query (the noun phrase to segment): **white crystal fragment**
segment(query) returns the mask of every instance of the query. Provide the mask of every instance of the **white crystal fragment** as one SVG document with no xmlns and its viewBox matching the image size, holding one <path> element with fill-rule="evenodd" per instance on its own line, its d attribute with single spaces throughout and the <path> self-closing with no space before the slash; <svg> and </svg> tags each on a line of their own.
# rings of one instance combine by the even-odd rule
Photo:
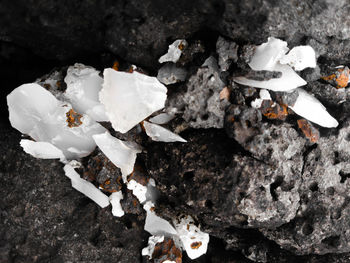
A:
<svg viewBox="0 0 350 263">
<path fill-rule="evenodd" d="M 265 89 L 261 89 L 259 92 L 259 95 L 261 99 L 266 100 L 271 100 L 271 97 L 269 91 Z"/>
<path fill-rule="evenodd" d="M 100 101 L 105 107 L 107 115 L 112 123 L 112 127 L 117 131 L 124 133 L 128 131 L 154 112 L 164 108 L 165 103 L 167 96 L 167 88 L 157 80 L 157 78 L 148 76 L 135 71 L 132 73 L 124 72 L 120 72 L 110 68 L 104 69 L 104 78 L 103 87 L 99 95 Z"/>
<path fill-rule="evenodd" d="M 251 106 L 254 108 L 260 108 L 263 101 L 264 100 L 271 100 L 271 97 L 269 91 L 265 89 L 261 89 L 259 93 L 260 98 L 256 98 L 255 100 L 251 102 Z"/>
<path fill-rule="evenodd" d="M 36 124 L 41 120 L 48 116 L 51 112 L 55 111 L 59 104 L 59 101 L 48 91 L 39 85 L 34 83 L 24 84 L 20 86 L 11 92 L 7 97 L 7 102 L 9 109 L 9 119 L 12 126 L 24 134 L 29 134 L 33 129 Z"/>
<path fill-rule="evenodd" d="M 202 232 L 194 223 L 193 219 L 189 216 L 183 218 L 178 222 L 174 222 L 177 234 L 182 243 L 183 247 L 186 251 L 188 256 L 192 259 L 197 258 L 206 253 L 209 241 L 209 234 Z"/>
<path fill-rule="evenodd" d="M 170 62 L 176 63 L 179 59 L 180 58 L 182 53 L 182 49 L 179 48 L 182 44 L 184 48 L 185 47 L 188 45 L 187 41 L 183 39 L 181 39 L 174 41 L 169 47 L 167 53 L 160 57 L 159 59 L 159 63 Z"/>
<path fill-rule="evenodd" d="M 50 143 L 46 142 L 36 142 L 31 140 L 23 139 L 19 142 L 24 151 L 29 154 L 36 158 L 47 159 L 59 159 L 64 160 L 65 158 L 63 152 L 59 149 Z"/>
<path fill-rule="evenodd" d="M 154 206 L 152 202 L 148 201 L 143 206 L 147 213 L 145 223 L 144 229 L 152 235 L 162 235 L 169 236 L 176 235 L 177 233 L 174 227 L 166 220 L 156 215 L 154 211 L 150 209 Z"/>
<path fill-rule="evenodd" d="M 339 122 L 335 119 L 329 114 L 324 106 L 312 95 L 300 88 L 298 88 L 299 95 L 294 105 L 289 105 L 289 109 L 290 108 L 297 114 L 321 126 L 329 128 L 337 127 Z"/>
<path fill-rule="evenodd" d="M 95 142 L 100 149 L 109 159 L 113 164 L 120 168 L 122 173 L 124 182 L 126 182 L 127 175 L 131 174 L 134 168 L 135 160 L 136 162 L 137 153 L 140 153 L 142 151 L 133 144 L 128 142 L 125 142 L 114 137 L 107 131 L 105 133 L 94 135 L 93 138 Z"/>
<path fill-rule="evenodd" d="M 287 46 L 287 42 L 281 40 L 273 37 L 269 37 L 267 42 L 260 45 L 256 47 L 255 52 L 251 60 L 248 64 L 253 70 L 257 71 L 262 70 L 275 71 L 276 64 L 278 64 L 279 60 L 287 53 L 289 49 Z"/>
<path fill-rule="evenodd" d="M 316 55 L 314 49 L 310 46 L 298 46 L 291 49 L 288 54 L 284 56 L 280 59 L 280 63 L 283 64 L 287 64 L 294 68 L 295 70 L 299 71 L 309 67 L 311 68 L 315 68 L 316 66 Z"/>
<path fill-rule="evenodd" d="M 72 108 L 69 103 L 64 103 L 58 100 L 49 92 L 38 84 L 32 83 L 22 85 L 11 92 L 7 97 L 11 125 L 23 133 L 28 135 L 38 142 L 47 142 L 52 144 L 63 152 L 67 159 L 75 159 L 89 155 L 94 149 L 96 145 L 91 136 L 106 131 L 102 126 L 94 121 L 88 115 L 82 115 L 80 119 L 81 123 L 74 127 L 68 127 L 67 114 Z"/>
<path fill-rule="evenodd" d="M 160 243 L 164 241 L 164 236 L 150 236 L 148 240 L 148 246 L 142 249 L 142 256 L 148 256 L 150 260 L 151 258 L 152 260 L 152 255 L 154 251 L 154 249 L 157 243 Z"/>
<path fill-rule="evenodd" d="M 132 179 L 127 184 L 127 188 L 130 190 L 132 190 L 134 196 L 136 196 L 140 203 L 142 203 L 146 201 L 147 186 L 145 186 L 139 183 Z"/>
<path fill-rule="evenodd" d="M 170 142 L 188 142 L 180 136 L 156 124 L 150 123 L 146 121 L 143 122 L 143 123 L 146 133 L 151 139 L 155 141 Z"/>
<path fill-rule="evenodd" d="M 87 114 L 96 121 L 109 121 L 105 111 L 104 105 L 100 103 L 99 98 L 99 92 L 101 91 L 103 82 L 103 78 L 99 76 L 99 71 L 91 67 L 81 64 L 77 63 L 73 65 L 75 66 L 70 66 L 67 71 L 67 74 L 64 80 L 67 84 L 67 88 L 64 94 L 65 98 L 71 103 L 74 109 L 78 112 L 82 114 Z"/>
<path fill-rule="evenodd" d="M 67 177 L 71 179 L 72 187 L 74 188 L 88 197 L 101 207 L 103 208 L 108 206 L 110 202 L 108 196 L 103 193 L 91 183 L 81 178 L 80 176 L 69 163 L 64 166 L 64 170 Z"/>
<path fill-rule="evenodd" d="M 260 108 L 263 101 L 261 98 L 256 98 L 255 100 L 251 102 L 251 107 L 258 109 Z"/>
<path fill-rule="evenodd" d="M 289 50 L 286 42 L 272 37 L 269 37 L 267 42 L 260 45 L 256 47 L 255 52 L 249 63 L 248 63 L 251 68 L 256 71 L 264 70 L 271 71 L 278 71 L 282 73 L 282 76 L 279 78 L 273 78 L 268 80 L 262 81 L 255 80 L 244 77 L 238 77 L 234 78 L 234 81 L 240 84 L 250 86 L 267 89 L 275 91 L 289 91 L 294 89 L 300 86 L 307 85 L 306 81 L 301 78 L 289 65 L 282 65 L 279 61 L 285 54 Z"/>
<path fill-rule="evenodd" d="M 277 63 L 273 71 L 278 71 L 282 72 L 282 76 L 279 78 L 273 78 L 268 80 L 262 81 L 255 80 L 249 79 L 245 77 L 237 77 L 233 80 L 238 83 L 243 85 L 266 89 L 274 91 L 290 91 L 300 86 L 306 85 L 308 83 L 300 77 L 289 65 L 284 65 Z"/>
<path fill-rule="evenodd" d="M 161 113 L 149 119 L 149 121 L 155 124 L 159 124 L 158 125 L 169 123 L 168 122 L 175 118 L 175 114 L 171 113 Z"/>
<path fill-rule="evenodd" d="M 121 191 L 116 191 L 118 192 L 114 192 L 109 196 L 109 200 L 112 206 L 112 214 L 117 217 L 121 217 L 125 214 L 120 203 L 120 202 L 123 198 L 123 195 Z"/>
</svg>

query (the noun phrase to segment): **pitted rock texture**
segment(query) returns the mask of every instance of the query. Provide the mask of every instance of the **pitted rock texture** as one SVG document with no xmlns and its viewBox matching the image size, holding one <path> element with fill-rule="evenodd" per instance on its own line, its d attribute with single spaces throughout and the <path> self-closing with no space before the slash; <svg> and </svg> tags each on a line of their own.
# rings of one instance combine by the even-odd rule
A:
<svg viewBox="0 0 350 263">
<path fill-rule="evenodd" d="M 225 86 L 223 82 L 220 78 L 217 62 L 213 57 L 209 57 L 202 66 L 198 69 L 197 73 L 190 78 L 187 84 L 187 91 L 184 95 L 183 98 L 185 106 L 183 117 L 190 127 L 197 128 L 223 128 L 224 122 L 225 107 L 227 101 L 220 100 L 220 93 Z"/>
</svg>

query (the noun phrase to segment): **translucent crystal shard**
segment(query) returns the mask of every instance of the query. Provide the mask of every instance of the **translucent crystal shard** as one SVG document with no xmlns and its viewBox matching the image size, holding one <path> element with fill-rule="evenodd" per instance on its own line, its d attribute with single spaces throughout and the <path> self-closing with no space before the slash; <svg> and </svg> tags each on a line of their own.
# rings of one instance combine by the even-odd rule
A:
<svg viewBox="0 0 350 263">
<path fill-rule="evenodd" d="M 133 73 L 121 72 L 109 68 L 104 70 L 104 79 L 103 88 L 100 93 L 100 100 L 104 105 L 106 109 L 106 112 L 112 124 L 113 128 L 117 131 L 124 133 L 128 131 L 136 125 L 154 112 L 163 108 L 165 104 L 166 98 L 167 88 L 154 77 L 150 77 L 135 71 Z"/>
</svg>

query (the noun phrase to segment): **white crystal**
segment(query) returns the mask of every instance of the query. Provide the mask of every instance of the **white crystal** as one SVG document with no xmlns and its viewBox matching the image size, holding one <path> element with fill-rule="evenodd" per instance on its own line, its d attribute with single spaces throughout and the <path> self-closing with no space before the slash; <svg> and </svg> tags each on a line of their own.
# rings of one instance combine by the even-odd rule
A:
<svg viewBox="0 0 350 263">
<path fill-rule="evenodd" d="M 308 83 L 300 77 L 290 66 L 277 63 L 275 66 L 273 71 L 278 71 L 282 72 L 282 76 L 279 78 L 273 78 L 268 80 L 262 81 L 255 80 L 249 79 L 245 77 L 238 77 L 234 78 L 234 81 L 240 84 L 260 88 L 262 88 L 274 91 L 290 91 L 300 86 L 306 85 Z"/>
<path fill-rule="evenodd" d="M 124 182 L 126 182 L 127 175 L 131 174 L 134 168 L 135 160 L 136 162 L 137 153 L 140 153 L 141 151 L 136 145 L 131 143 L 122 141 L 112 136 L 109 132 L 104 132 L 106 133 L 94 135 L 93 138 L 95 142 L 100 149 L 109 159 L 113 164 L 120 168 L 122 173 Z"/>
<path fill-rule="evenodd" d="M 29 154 L 36 158 L 47 159 L 59 159 L 64 160 L 65 158 L 63 152 L 59 149 L 50 143 L 46 142 L 36 142 L 31 140 L 23 139 L 19 142 L 24 151 Z"/>
<path fill-rule="evenodd" d="M 287 43 L 281 40 L 271 37 L 269 37 L 268 42 L 257 46 L 254 54 L 251 60 L 248 64 L 252 69 L 257 71 L 261 70 L 274 71 L 278 71 L 282 73 L 282 76 L 279 78 L 273 78 L 268 80 L 262 81 L 255 80 L 249 79 L 245 77 L 238 77 L 234 78 L 234 81 L 240 84 L 250 86 L 267 89 L 275 91 L 289 91 L 294 89 L 300 86 L 307 85 L 306 81 L 301 78 L 289 65 L 282 65 L 279 61 L 285 54 L 289 50 L 287 47 Z"/>
<path fill-rule="evenodd" d="M 152 202 L 149 201 L 145 203 L 144 208 L 147 212 L 144 229 L 152 235 L 162 235 L 169 236 L 176 235 L 177 233 L 175 229 L 169 222 L 162 218 L 156 215 L 154 211 L 151 211 L 151 207 L 153 207 L 154 206 Z"/>
<path fill-rule="evenodd" d="M 193 259 L 197 258 L 206 253 L 209 241 L 209 234 L 202 232 L 194 223 L 193 219 L 189 216 L 183 218 L 178 222 L 174 222 L 178 237 L 181 241 L 183 246 L 186 251 L 188 256 Z M 194 243 L 200 244 L 198 248 L 192 248 L 190 245 Z"/>
<path fill-rule="evenodd" d="M 112 127 L 117 131 L 124 133 L 128 131 L 136 125 L 154 112 L 163 108 L 165 104 L 167 88 L 154 77 L 150 77 L 135 71 L 133 73 L 121 72 L 120 72 L 110 68 L 104 70 L 104 80 L 103 87 L 99 95 L 101 103 L 105 105 L 107 115 L 112 123 Z"/>
<path fill-rule="evenodd" d="M 260 98 L 258 98 L 251 102 L 251 106 L 254 108 L 260 108 L 263 101 L 264 100 L 271 100 L 271 97 L 269 91 L 265 89 L 261 89 L 259 93 Z"/>
<path fill-rule="evenodd" d="M 132 190 L 134 196 L 136 196 L 140 203 L 142 203 L 146 201 L 147 186 L 145 186 L 139 183 L 132 179 L 127 184 L 127 188 L 130 190 Z"/>
<path fill-rule="evenodd" d="M 125 214 L 120 203 L 120 202 L 123 198 L 123 195 L 121 191 L 116 191 L 118 192 L 114 192 L 109 196 L 109 200 L 112 206 L 112 214 L 117 217 L 121 217 Z"/>
<path fill-rule="evenodd" d="M 260 98 L 264 100 L 271 100 L 271 97 L 269 91 L 265 89 L 261 89 L 259 93 Z"/>
<path fill-rule="evenodd" d="M 142 249 L 142 256 L 148 256 L 150 260 L 151 258 L 152 260 L 152 255 L 154 251 L 154 249 L 157 243 L 160 243 L 164 241 L 164 236 L 150 236 L 148 240 L 148 246 Z"/>
<path fill-rule="evenodd" d="M 248 64 L 253 70 L 257 71 L 262 70 L 275 71 L 276 64 L 278 64 L 279 60 L 284 56 L 289 49 L 287 46 L 287 42 L 277 39 L 273 37 L 269 37 L 267 42 L 260 45 L 256 47 L 255 52 L 251 60 Z"/>
<path fill-rule="evenodd" d="M 312 95 L 300 88 L 298 88 L 299 95 L 294 105 L 289 105 L 289 109 L 290 108 L 297 114 L 321 126 L 329 128 L 335 127 L 339 126 L 337 120 L 332 117 L 327 111 L 325 107 Z"/>
<path fill-rule="evenodd" d="M 316 66 L 316 55 L 314 49 L 310 46 L 298 46 L 291 49 L 288 54 L 284 56 L 280 59 L 280 63 L 283 64 L 287 64 L 291 66 L 296 70 L 299 71 L 309 67 L 311 68 L 315 68 Z"/>
<path fill-rule="evenodd" d="M 103 79 L 99 76 L 99 72 L 93 68 L 82 64 L 77 63 L 73 65 L 75 66 L 70 66 L 67 71 L 67 74 L 64 80 L 67 84 L 67 88 L 64 94 L 66 99 L 71 103 L 74 109 L 78 112 L 82 114 L 87 114 L 93 119 L 97 121 L 109 121 L 105 111 L 104 105 L 101 104 L 99 100 L 99 93 L 102 88 Z"/>
<path fill-rule="evenodd" d="M 46 118 L 51 112 L 55 111 L 59 104 L 59 101 L 48 91 L 39 85 L 34 83 L 24 84 L 20 86 L 11 92 L 7 97 L 7 102 L 9 109 L 9 119 L 12 126 L 24 134 L 29 134 L 33 129 L 36 124 L 41 120 Z"/>
<path fill-rule="evenodd" d="M 155 124 L 159 124 L 158 125 L 169 123 L 168 122 L 175 118 L 175 114 L 171 113 L 161 113 L 149 119 L 149 121 Z"/>
<path fill-rule="evenodd" d="M 176 63 L 179 59 L 181 57 L 182 51 L 179 47 L 180 45 L 187 46 L 187 41 L 183 39 L 181 39 L 174 41 L 170 46 L 169 44 L 168 52 L 159 58 L 159 63 L 170 62 Z"/>
<path fill-rule="evenodd" d="M 49 92 L 39 85 L 33 83 L 31 84 L 25 84 L 15 89 L 7 97 L 7 101 L 9 109 L 11 125 L 23 133 L 28 135 L 38 142 L 47 142 L 52 144 L 63 152 L 67 159 L 75 159 L 89 155 L 94 149 L 96 145 L 91 136 L 106 131 L 103 127 L 94 121 L 87 115 L 83 115 L 79 121 L 83 122 L 76 127 L 68 127 L 67 114 L 72 108 L 69 103 L 64 103 L 59 101 Z"/>
<path fill-rule="evenodd" d="M 144 121 L 143 124 L 146 132 L 148 136 L 152 138 L 152 140 L 156 141 L 169 142 L 188 142 L 180 136 L 156 124 L 150 123 L 146 121 Z"/>
<path fill-rule="evenodd" d="M 88 197 L 101 207 L 103 208 L 108 206 L 110 202 L 108 196 L 103 193 L 91 183 L 81 178 L 80 177 L 79 175 L 69 163 L 64 166 L 64 170 L 67 177 L 71 179 L 72 187 L 74 188 Z"/>
</svg>

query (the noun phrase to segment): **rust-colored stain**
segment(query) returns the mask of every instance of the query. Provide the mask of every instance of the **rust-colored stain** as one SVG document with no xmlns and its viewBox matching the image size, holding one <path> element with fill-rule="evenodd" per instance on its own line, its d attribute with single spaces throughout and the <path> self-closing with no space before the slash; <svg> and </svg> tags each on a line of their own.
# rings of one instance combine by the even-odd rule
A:
<svg viewBox="0 0 350 263">
<path fill-rule="evenodd" d="M 51 85 L 46 83 L 43 85 L 45 89 L 50 90 L 51 89 Z"/>
<path fill-rule="evenodd" d="M 283 104 L 274 103 L 273 101 L 269 100 L 264 100 L 262 103 L 260 110 L 264 116 L 270 119 L 274 119 L 285 120 L 285 119 L 288 115 L 287 105 Z"/>
<path fill-rule="evenodd" d="M 76 112 L 72 109 L 70 109 L 66 114 L 67 119 L 68 127 L 72 128 L 73 127 L 77 127 L 81 125 L 82 123 L 81 121 L 82 115 Z"/>
<path fill-rule="evenodd" d="M 191 244 L 191 248 L 194 249 L 198 249 L 202 244 L 202 242 L 200 241 L 198 242 L 194 242 Z"/>
<path fill-rule="evenodd" d="M 182 52 L 184 50 L 186 46 L 185 45 L 182 41 L 178 46 L 178 50 L 179 48 Z"/>
<path fill-rule="evenodd" d="M 319 133 L 317 129 L 312 126 L 306 119 L 300 119 L 296 122 L 298 123 L 298 127 L 301 129 L 304 134 L 310 141 L 314 143 L 318 141 L 319 137 Z"/>
<path fill-rule="evenodd" d="M 107 179 L 103 182 L 99 182 L 99 187 L 105 192 L 113 193 L 121 190 L 122 186 L 122 177 L 119 169 L 103 154 L 101 153 L 92 157 L 88 162 L 87 167 L 83 171 L 83 178 L 91 182 L 96 182 L 98 175 L 102 172 L 105 176 L 107 172 Z"/>
<path fill-rule="evenodd" d="M 346 68 L 339 68 L 334 74 L 328 75 L 330 76 L 321 77 L 322 79 L 330 82 L 335 84 L 336 88 L 345 88 L 348 84 L 350 76 L 350 71 L 348 67 L 344 67 Z"/>
<path fill-rule="evenodd" d="M 117 71 L 119 71 L 120 65 L 118 61 L 114 61 L 112 68 Z"/>
<path fill-rule="evenodd" d="M 133 66 L 130 66 L 127 72 L 132 73 L 134 72 L 134 70 Z"/>
<path fill-rule="evenodd" d="M 224 87 L 220 92 L 219 96 L 220 100 L 227 99 L 225 100 L 229 100 L 230 96 L 230 90 L 226 87 Z"/>
<path fill-rule="evenodd" d="M 154 262 L 163 262 L 167 260 L 170 261 L 174 261 L 177 263 L 182 263 L 182 254 L 181 250 L 176 247 L 174 241 L 170 238 L 166 238 L 163 242 L 159 243 L 158 242 L 154 248 L 154 251 L 152 255 L 152 257 L 154 260 Z"/>
<path fill-rule="evenodd" d="M 150 177 L 143 163 L 137 161 L 134 166 L 133 172 L 127 177 L 127 179 L 128 181 L 133 180 L 145 186 L 148 184 Z"/>
</svg>

